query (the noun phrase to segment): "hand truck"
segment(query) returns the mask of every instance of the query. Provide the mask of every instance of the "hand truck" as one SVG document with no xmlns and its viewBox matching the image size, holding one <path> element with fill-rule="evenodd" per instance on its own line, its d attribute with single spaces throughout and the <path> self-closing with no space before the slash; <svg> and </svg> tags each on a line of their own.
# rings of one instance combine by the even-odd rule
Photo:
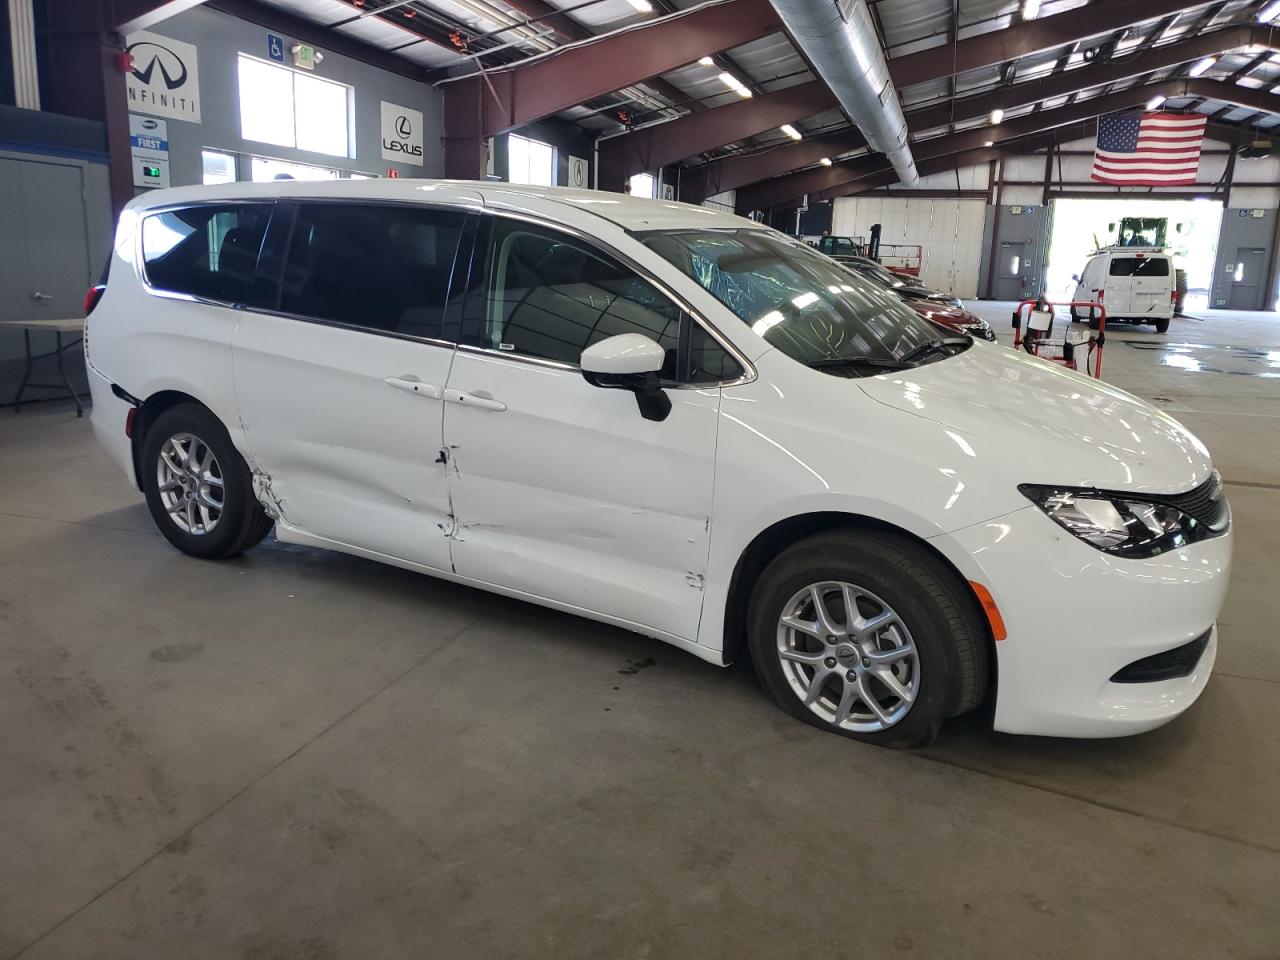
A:
<svg viewBox="0 0 1280 960">
<path fill-rule="evenodd" d="M 1081 360 L 1085 374 L 1101 379 L 1101 366 L 1105 335 L 1106 312 L 1103 303 L 1095 301 L 1050 302 L 1042 297 L 1036 300 L 1023 300 L 1013 312 L 1014 349 L 1023 349 L 1028 353 L 1063 365 L 1072 370 L 1079 370 Z M 1062 339 L 1052 339 L 1056 308 L 1077 308 L 1088 308 L 1088 321 L 1069 320 Z"/>
</svg>

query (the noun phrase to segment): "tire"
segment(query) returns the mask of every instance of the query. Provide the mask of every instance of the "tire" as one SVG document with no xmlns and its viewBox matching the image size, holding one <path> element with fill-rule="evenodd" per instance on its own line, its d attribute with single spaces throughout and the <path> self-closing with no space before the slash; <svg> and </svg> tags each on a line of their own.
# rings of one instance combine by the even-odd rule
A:
<svg viewBox="0 0 1280 960">
<path fill-rule="evenodd" d="M 1171 322 L 1169 318 L 1161 318 L 1156 321 L 1154 326 L 1157 333 L 1163 334 L 1168 332 Z"/>
<path fill-rule="evenodd" d="M 220 559 L 237 555 L 262 541 L 273 525 L 254 495 L 250 470 L 234 446 L 223 424 L 203 406 L 188 402 L 161 412 L 142 440 L 141 470 L 148 507 L 159 530 L 172 545 L 190 556 L 206 559 Z M 186 464 L 194 443 L 198 470 L 190 471 Z"/>
<path fill-rule="evenodd" d="M 882 746 L 902 748 L 926 745 L 936 737 L 944 720 L 976 707 L 985 697 L 989 668 L 988 632 L 976 601 L 967 585 L 939 558 L 904 537 L 879 531 L 851 529 L 816 535 L 787 548 L 766 567 L 755 586 L 748 611 L 748 636 L 753 666 L 767 692 L 784 711 L 818 728 Z M 836 585 L 850 585 L 861 623 L 880 617 L 884 625 L 875 631 L 849 630 L 843 598 L 849 595 Z M 818 586 L 838 642 L 832 644 L 812 635 L 820 621 L 812 601 L 812 586 Z M 878 679 L 889 670 L 910 702 Z M 823 675 L 813 708 L 805 703 L 805 695 L 812 695 L 820 669 Z M 784 615 L 810 629 L 794 629 L 781 623 Z M 877 713 L 863 697 L 863 690 L 881 705 Z M 847 697 L 850 702 L 844 721 L 835 723 Z M 892 662 L 871 663 L 866 653 Z"/>
</svg>

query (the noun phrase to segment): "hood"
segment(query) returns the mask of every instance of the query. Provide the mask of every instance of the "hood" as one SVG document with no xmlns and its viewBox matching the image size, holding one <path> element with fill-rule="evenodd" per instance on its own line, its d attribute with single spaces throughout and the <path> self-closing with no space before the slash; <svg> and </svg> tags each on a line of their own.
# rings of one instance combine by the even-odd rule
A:
<svg viewBox="0 0 1280 960">
<path fill-rule="evenodd" d="M 908 371 L 856 381 L 865 394 L 881 404 L 940 424 L 963 435 L 974 456 L 1008 457 L 1020 483 L 1054 484 L 1153 493 L 1181 493 L 1203 482 L 1213 470 L 1208 450 L 1193 434 L 1166 413 L 1118 388 L 1017 351 L 977 342 L 964 353 Z"/>
</svg>

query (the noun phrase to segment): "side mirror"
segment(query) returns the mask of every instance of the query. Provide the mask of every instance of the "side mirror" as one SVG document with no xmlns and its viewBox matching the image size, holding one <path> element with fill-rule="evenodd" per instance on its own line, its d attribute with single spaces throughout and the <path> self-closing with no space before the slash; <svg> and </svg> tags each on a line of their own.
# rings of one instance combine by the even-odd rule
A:
<svg viewBox="0 0 1280 960">
<path fill-rule="evenodd" d="M 672 407 L 670 399 L 661 387 L 660 373 L 665 361 L 665 351 L 656 341 L 642 334 L 628 333 L 609 337 L 586 348 L 581 354 L 580 365 L 583 376 L 591 385 L 605 389 L 631 390 L 635 395 L 640 413 L 646 419 L 657 421 L 665 420 Z"/>
<path fill-rule="evenodd" d="M 1108 231 L 1113 233 L 1116 229 L 1116 222 L 1112 222 L 1108 224 Z"/>
<path fill-rule="evenodd" d="M 1072 279 L 1077 282 L 1080 282 L 1080 276 L 1077 274 L 1072 274 Z"/>
</svg>

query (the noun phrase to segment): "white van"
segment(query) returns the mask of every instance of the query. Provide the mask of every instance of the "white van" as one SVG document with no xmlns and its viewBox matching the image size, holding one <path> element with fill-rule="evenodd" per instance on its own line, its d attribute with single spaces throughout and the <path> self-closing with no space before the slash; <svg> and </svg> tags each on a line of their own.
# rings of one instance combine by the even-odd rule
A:
<svg viewBox="0 0 1280 960">
<path fill-rule="evenodd" d="M 1154 324 L 1157 332 L 1166 333 L 1176 309 L 1176 272 L 1170 255 L 1160 249 L 1116 247 L 1101 251 L 1092 257 L 1077 280 L 1077 285 L 1073 299 L 1080 301 L 1098 301 L 1104 305 L 1107 323 L 1121 321 Z M 1080 320 L 1087 311 L 1081 310 L 1072 312 Z"/>
<path fill-rule="evenodd" d="M 354 554 L 632 629 L 720 665 L 748 655 L 771 696 L 795 717 L 849 736 L 893 746 L 928 742 L 944 719 L 973 708 L 995 687 L 994 726 L 1004 732 L 1107 737 L 1154 728 L 1185 710 L 1206 687 L 1231 560 L 1230 513 L 1207 449 L 1166 413 L 1114 387 L 969 336 L 944 333 L 895 296 L 774 229 L 705 208 L 605 193 L 502 184 L 383 180 L 238 184 L 153 191 L 128 203 L 119 222 L 107 282 L 90 297 L 86 345 L 97 437 L 142 492 L 158 527 L 177 549 L 219 560 L 254 546 L 274 527 L 279 540 Z M 1062 583 L 1089 598 L 1092 622 L 1059 616 Z M 374 631 L 356 627 L 353 648 Z"/>
</svg>

